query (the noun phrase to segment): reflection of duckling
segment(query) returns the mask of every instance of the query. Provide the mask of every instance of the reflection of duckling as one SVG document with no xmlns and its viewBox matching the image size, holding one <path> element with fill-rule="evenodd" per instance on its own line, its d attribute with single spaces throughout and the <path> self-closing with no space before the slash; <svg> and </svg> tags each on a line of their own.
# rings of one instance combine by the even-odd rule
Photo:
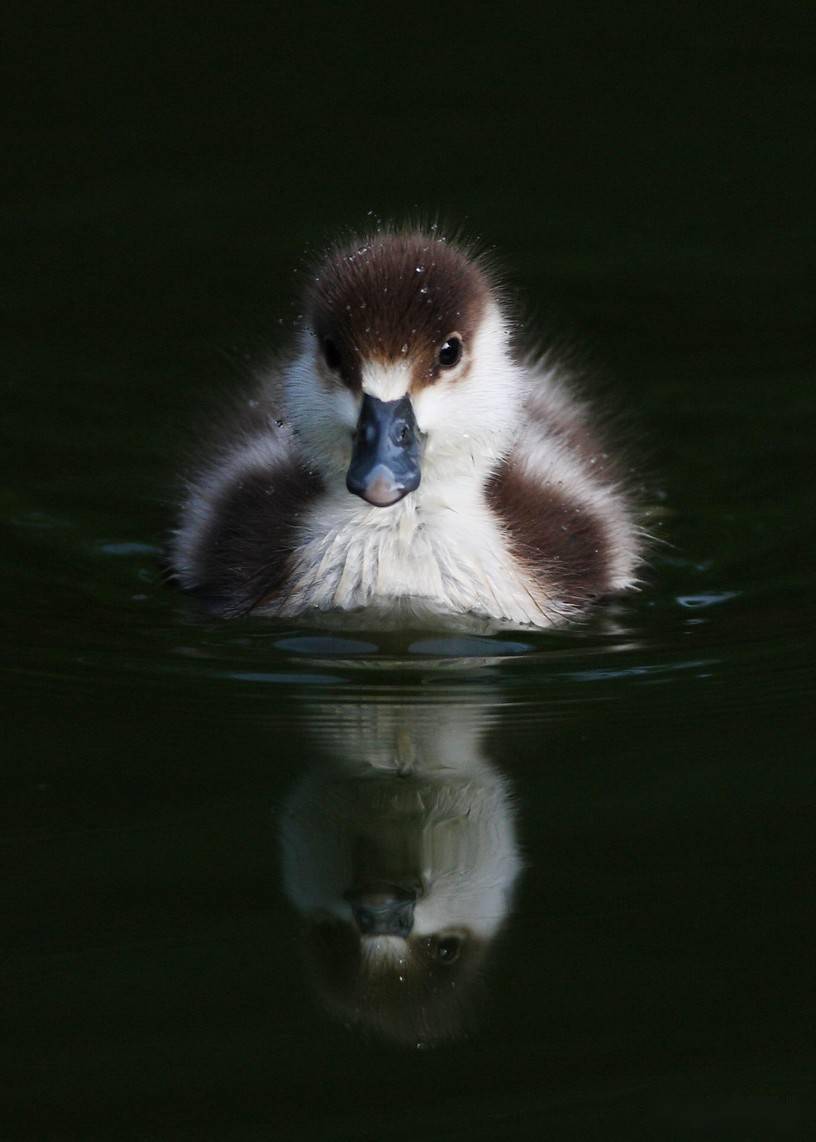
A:
<svg viewBox="0 0 816 1142">
<path fill-rule="evenodd" d="M 404 1042 L 432 1041 L 460 1034 L 468 1018 L 471 993 L 490 945 L 506 917 L 520 863 L 507 784 L 481 753 L 473 710 L 457 708 L 405 709 L 371 706 L 354 719 L 350 709 L 327 744 L 339 754 L 334 763 L 312 768 L 289 795 L 281 821 L 284 881 L 287 895 L 304 920 L 305 947 L 319 993 L 334 1012 Z"/>
<path fill-rule="evenodd" d="M 578 613 L 599 595 L 633 586 L 640 543 L 628 500 L 588 423 L 587 409 L 566 390 L 563 371 L 548 359 L 520 360 L 514 357 L 499 297 L 481 261 L 437 235 L 386 230 L 328 255 L 311 282 L 306 299 L 307 321 L 291 357 L 272 370 L 238 419 L 206 453 L 190 485 L 169 554 L 176 578 L 218 613 L 229 616 L 252 612 L 282 616 L 363 609 L 411 618 L 471 614 L 506 624 L 546 627 Z"/>
</svg>

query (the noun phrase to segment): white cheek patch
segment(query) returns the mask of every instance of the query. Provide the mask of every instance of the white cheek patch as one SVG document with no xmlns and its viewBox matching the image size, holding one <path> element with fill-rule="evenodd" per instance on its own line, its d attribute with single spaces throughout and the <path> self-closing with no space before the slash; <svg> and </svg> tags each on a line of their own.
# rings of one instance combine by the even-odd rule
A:
<svg viewBox="0 0 816 1142">
<path fill-rule="evenodd" d="M 371 363 L 364 363 L 362 369 L 362 388 L 364 392 L 382 401 L 391 401 L 400 399 L 407 394 L 411 379 L 410 365 L 406 362 L 387 366 Z"/>
<path fill-rule="evenodd" d="M 412 398 L 412 403 L 416 420 L 421 433 L 426 434 L 438 424 L 442 418 L 447 393 L 444 381 L 433 386 L 428 386 L 424 388 Z"/>
</svg>

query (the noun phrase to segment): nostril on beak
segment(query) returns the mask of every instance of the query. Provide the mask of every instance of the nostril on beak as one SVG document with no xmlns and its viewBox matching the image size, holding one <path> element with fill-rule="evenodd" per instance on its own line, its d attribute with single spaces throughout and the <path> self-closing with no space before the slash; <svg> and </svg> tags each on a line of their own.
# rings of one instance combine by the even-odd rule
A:
<svg viewBox="0 0 816 1142">
<path fill-rule="evenodd" d="M 413 929 L 415 895 L 402 894 L 398 896 L 361 898 L 353 896 L 348 897 L 356 927 L 361 935 L 387 935 L 407 938 Z"/>
</svg>

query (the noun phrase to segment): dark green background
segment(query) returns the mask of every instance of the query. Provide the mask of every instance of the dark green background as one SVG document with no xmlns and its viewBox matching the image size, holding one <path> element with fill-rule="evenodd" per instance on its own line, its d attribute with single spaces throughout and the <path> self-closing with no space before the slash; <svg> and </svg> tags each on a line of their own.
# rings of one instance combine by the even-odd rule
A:
<svg viewBox="0 0 816 1142">
<path fill-rule="evenodd" d="M 810 1138 L 814 1117 L 812 629 L 813 475 L 814 23 L 812 6 L 687 5 L 270 5 L 34 5 L 11 24 L 3 202 L 3 426 L 7 434 L 2 591 L 10 630 L 4 691 L 4 862 L 10 899 L 3 926 L 3 1142 L 19 1140 L 679 1138 Z M 654 548 L 644 590 L 613 615 L 564 634 L 523 636 L 526 653 L 479 664 L 417 654 L 414 635 L 375 638 L 378 654 L 314 664 L 269 623 L 209 623 L 160 582 L 156 556 L 172 514 L 172 483 L 194 421 L 268 349 L 284 342 L 297 311 L 294 268 L 338 228 L 436 214 L 496 247 L 534 335 L 572 337 L 603 362 L 642 466 L 652 528 L 669 543 Z M 463 702 L 491 720 L 491 757 L 514 785 L 527 870 L 491 976 L 479 1031 L 462 1044 L 414 1054 L 358 1037 L 321 1013 L 303 981 L 294 921 L 280 893 L 274 812 L 313 751 L 303 727 L 339 702 Z"/>
</svg>

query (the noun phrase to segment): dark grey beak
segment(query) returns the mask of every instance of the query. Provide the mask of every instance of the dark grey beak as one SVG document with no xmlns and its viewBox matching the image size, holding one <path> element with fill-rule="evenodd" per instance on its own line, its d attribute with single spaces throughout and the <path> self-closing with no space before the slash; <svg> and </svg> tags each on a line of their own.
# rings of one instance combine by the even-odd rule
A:
<svg viewBox="0 0 816 1142">
<path fill-rule="evenodd" d="M 361 935 L 391 935 L 408 938 L 413 928 L 416 893 L 392 885 L 375 891 L 352 891 L 346 894 L 346 899 L 350 903 L 356 926 Z"/>
<path fill-rule="evenodd" d="M 351 461 L 346 480 L 348 490 L 375 506 L 382 507 L 390 506 L 418 487 L 420 480 L 418 429 L 410 399 L 406 396 L 398 400 L 386 402 L 365 394 L 358 422 Z"/>
</svg>

